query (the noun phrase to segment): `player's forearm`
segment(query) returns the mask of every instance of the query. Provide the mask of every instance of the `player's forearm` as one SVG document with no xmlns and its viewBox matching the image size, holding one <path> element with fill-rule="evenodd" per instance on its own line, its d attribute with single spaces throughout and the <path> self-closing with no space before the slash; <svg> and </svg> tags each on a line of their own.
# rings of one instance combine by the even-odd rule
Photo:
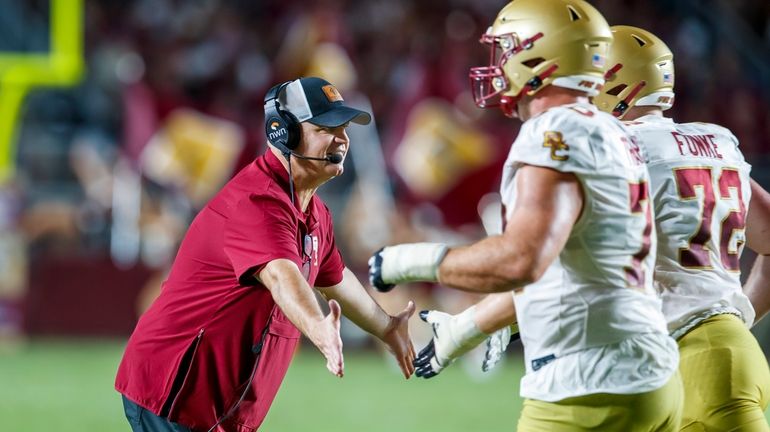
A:
<svg viewBox="0 0 770 432">
<path fill-rule="evenodd" d="M 306 336 L 315 344 L 317 344 L 314 329 L 324 317 L 312 290 L 293 262 L 286 260 L 276 260 L 268 264 L 259 275 L 259 279 L 266 288 L 270 291 L 274 301 L 290 321 Z"/>
<path fill-rule="evenodd" d="M 470 246 L 449 248 L 445 244 L 435 243 L 405 244 L 387 247 L 376 253 L 370 260 L 370 281 L 375 288 L 383 292 L 391 290 L 395 284 L 407 282 L 422 281 L 437 282 L 456 289 L 479 293 L 494 293 L 514 290 L 539 279 L 556 256 L 559 250 L 554 247 L 567 238 L 565 234 L 558 241 L 544 241 L 539 234 L 530 232 L 519 232 L 486 238 Z"/>
<path fill-rule="evenodd" d="M 755 323 L 762 319 L 770 310 L 770 257 L 766 256 L 760 255 L 755 262 L 748 279 L 744 287 L 744 292 L 748 297 L 751 302 L 756 314 Z"/>
<path fill-rule="evenodd" d="M 513 293 L 511 292 L 490 294 L 476 304 L 474 320 L 479 330 L 486 334 L 490 334 L 500 329 L 517 322 Z"/>
<path fill-rule="evenodd" d="M 490 293 L 507 292 L 524 286 L 536 280 L 540 275 L 536 266 L 533 252 L 537 251 L 537 247 L 529 248 L 510 244 L 511 240 L 503 236 L 491 236 L 471 246 L 453 248 L 449 250 L 439 266 L 438 277 L 440 283 L 457 289 L 471 292 Z"/>
<path fill-rule="evenodd" d="M 318 287 L 319 291 L 327 298 L 337 300 L 340 304 L 344 315 L 360 328 L 377 337 L 382 338 L 391 318 L 376 302 L 369 294 L 351 271 L 346 268 L 343 273 L 343 281 L 338 285 L 331 287 Z"/>
<path fill-rule="evenodd" d="M 481 292 L 500 292 L 516 290 L 539 279 L 565 246 L 570 233 L 582 210 L 583 201 L 580 183 L 574 175 L 537 167 L 526 166 L 515 176 L 518 194 L 513 211 L 507 222 L 507 227 L 502 235 L 489 237 L 468 247 L 452 249 L 446 255 L 439 268 L 438 275 L 440 283 L 462 290 Z"/>
<path fill-rule="evenodd" d="M 747 246 L 756 252 L 760 254 L 766 255 L 770 254 L 770 194 L 766 191 L 757 183 L 751 179 L 751 184 L 752 196 L 750 201 L 746 223 L 746 230 Z"/>
<path fill-rule="evenodd" d="M 516 176 L 518 194 L 513 212 L 507 222 L 508 227 L 502 235 L 488 237 L 470 246 L 449 248 L 442 244 L 434 243 L 405 244 L 383 248 L 372 256 L 369 261 L 370 281 L 375 288 L 383 292 L 391 290 L 396 284 L 413 281 L 437 281 L 444 285 L 469 292 L 488 293 L 511 291 L 538 280 L 556 258 L 565 245 L 574 225 L 582 210 L 582 190 L 579 182 L 574 175 L 544 168 L 525 166 Z"/>
</svg>

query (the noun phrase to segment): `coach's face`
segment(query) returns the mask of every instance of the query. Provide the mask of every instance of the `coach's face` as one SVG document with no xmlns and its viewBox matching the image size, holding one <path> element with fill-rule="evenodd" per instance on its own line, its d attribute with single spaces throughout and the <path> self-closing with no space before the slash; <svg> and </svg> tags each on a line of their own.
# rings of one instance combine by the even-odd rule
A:
<svg viewBox="0 0 770 432">
<path fill-rule="evenodd" d="M 304 122 L 300 124 L 301 126 L 301 142 L 298 149 L 298 153 L 308 156 L 322 158 L 332 155 L 336 155 L 341 160 L 338 164 L 327 161 L 307 161 L 296 159 L 302 166 L 306 170 L 327 180 L 333 177 L 341 175 L 344 170 L 344 161 L 348 151 L 350 142 L 346 130 L 348 123 L 342 125 L 337 127 L 328 127 L 316 125 L 309 122 Z"/>
</svg>

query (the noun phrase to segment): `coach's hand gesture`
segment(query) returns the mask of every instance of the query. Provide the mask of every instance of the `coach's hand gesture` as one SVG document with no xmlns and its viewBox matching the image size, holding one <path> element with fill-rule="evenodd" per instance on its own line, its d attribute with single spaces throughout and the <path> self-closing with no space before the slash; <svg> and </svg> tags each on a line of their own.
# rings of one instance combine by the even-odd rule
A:
<svg viewBox="0 0 770 432">
<path fill-rule="evenodd" d="M 321 352 L 327 360 L 327 369 L 336 376 L 341 377 L 344 375 L 344 360 L 342 350 L 342 341 L 340 335 L 340 326 L 341 308 L 339 304 L 335 299 L 328 302 L 330 312 L 318 325 L 313 328 L 310 338 L 314 344 Z"/>
<path fill-rule="evenodd" d="M 413 302 L 409 301 L 405 309 L 397 315 L 390 317 L 390 322 L 382 336 L 382 340 L 396 359 L 404 375 L 407 380 L 413 374 L 415 369 L 412 363 L 415 357 L 415 353 L 413 345 L 409 336 L 408 325 L 408 321 L 415 311 L 415 306 Z"/>
</svg>

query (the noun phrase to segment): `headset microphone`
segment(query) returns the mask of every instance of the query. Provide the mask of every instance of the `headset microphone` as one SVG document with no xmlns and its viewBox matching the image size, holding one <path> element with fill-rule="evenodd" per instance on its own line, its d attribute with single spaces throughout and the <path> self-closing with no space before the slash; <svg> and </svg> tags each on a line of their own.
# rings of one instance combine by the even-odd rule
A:
<svg viewBox="0 0 770 432">
<path fill-rule="evenodd" d="M 323 161 L 328 162 L 334 164 L 340 164 L 343 160 L 343 156 L 337 153 L 332 153 L 323 158 L 312 157 L 306 156 L 291 152 L 291 155 L 297 158 L 301 159 L 319 161 Z"/>
<path fill-rule="evenodd" d="M 333 164 L 338 164 L 342 162 L 343 160 L 343 156 L 337 153 L 333 153 L 326 156 L 324 159 Z"/>
</svg>

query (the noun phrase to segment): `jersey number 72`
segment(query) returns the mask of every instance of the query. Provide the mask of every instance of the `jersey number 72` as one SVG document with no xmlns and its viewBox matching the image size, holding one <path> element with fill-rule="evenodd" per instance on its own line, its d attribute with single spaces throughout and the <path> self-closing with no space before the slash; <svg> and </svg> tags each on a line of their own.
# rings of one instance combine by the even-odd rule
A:
<svg viewBox="0 0 770 432">
<path fill-rule="evenodd" d="M 674 168 L 675 178 L 679 196 L 684 201 L 698 199 L 696 189 L 702 189 L 702 201 L 700 224 L 690 238 L 688 247 L 679 249 L 679 262 L 684 268 L 703 269 L 713 269 L 710 245 L 712 243 L 712 222 L 718 202 L 731 199 L 731 188 L 736 191 L 738 207 L 730 207 L 727 214 L 722 220 L 719 228 L 720 232 L 716 233 L 718 240 L 718 251 L 712 251 L 719 255 L 723 267 L 729 271 L 738 271 L 740 246 L 743 242 L 742 238 L 737 239 L 737 246 L 734 250 L 730 250 L 729 245 L 733 235 L 745 229 L 745 219 L 746 211 L 742 196 L 742 187 L 738 169 L 732 168 L 722 168 L 718 181 L 718 190 L 714 189 L 713 182 L 712 167 Z"/>
</svg>

